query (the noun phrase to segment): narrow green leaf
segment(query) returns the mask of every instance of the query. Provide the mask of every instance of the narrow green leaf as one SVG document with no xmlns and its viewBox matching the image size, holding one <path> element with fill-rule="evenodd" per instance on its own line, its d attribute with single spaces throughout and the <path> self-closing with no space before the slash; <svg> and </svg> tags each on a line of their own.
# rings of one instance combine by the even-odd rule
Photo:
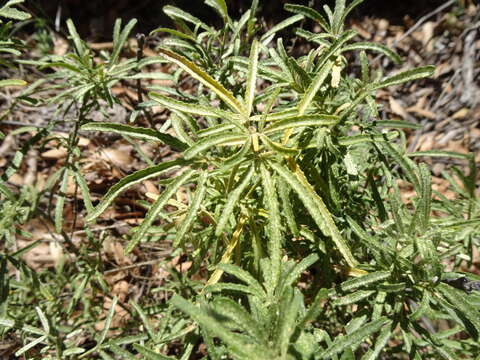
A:
<svg viewBox="0 0 480 360">
<path fill-rule="evenodd" d="M 312 187 L 303 176 L 297 173 L 293 173 L 278 163 L 274 162 L 269 162 L 270 166 L 284 179 L 297 194 L 305 206 L 317 225 L 326 235 L 331 237 L 333 241 L 349 266 L 354 267 L 357 263 L 352 254 L 346 242 L 341 235 L 331 215 L 320 196 L 316 194 Z M 298 167 L 296 171 L 300 171 Z"/>
<path fill-rule="evenodd" d="M 136 360 L 136 359 L 132 353 L 131 353 L 127 350 L 114 343 L 110 343 L 112 344 L 104 345 L 104 348 L 108 348 L 113 354 L 117 355 L 117 358 L 125 359 L 130 360 Z"/>
<path fill-rule="evenodd" d="M 319 359 L 328 359 L 342 351 L 347 348 L 356 348 L 361 342 L 366 340 L 370 336 L 377 332 L 385 325 L 391 322 L 391 321 L 384 317 L 382 317 L 363 326 L 359 329 L 352 333 L 341 337 L 337 337 L 331 346 L 319 355 Z"/>
<path fill-rule="evenodd" d="M 78 55 L 83 58 L 86 52 L 86 49 L 84 43 L 79 36 L 72 19 L 67 19 L 67 21 L 66 22 L 70 37 L 71 37 L 74 43 L 74 45 Z"/>
<path fill-rule="evenodd" d="M 127 136 L 138 139 L 159 142 L 166 144 L 179 151 L 182 151 L 188 148 L 188 145 L 177 139 L 171 135 L 164 133 L 162 133 L 154 129 L 115 123 L 101 122 L 91 122 L 81 126 L 81 130 L 112 132 L 123 136 Z"/>
<path fill-rule="evenodd" d="M 337 34 L 341 32 L 343 28 L 343 19 L 345 8 L 345 0 L 336 0 L 335 3 L 335 7 L 332 22 L 332 31 Z"/>
<path fill-rule="evenodd" d="M 239 119 L 238 115 L 231 112 L 225 111 L 215 108 L 209 106 L 201 105 L 194 103 L 189 103 L 177 100 L 172 99 L 155 92 L 150 92 L 148 96 L 165 107 L 170 110 L 174 110 L 191 114 L 202 116 L 208 116 L 216 118 L 222 118 L 230 122 L 238 128 L 243 131 L 246 129 L 239 123 Z"/>
<path fill-rule="evenodd" d="M 429 310 L 430 306 L 431 296 L 429 292 L 428 291 L 424 291 L 422 297 L 422 299 L 420 303 L 417 307 L 409 316 L 410 321 L 415 321 L 423 316 L 427 310 Z"/>
<path fill-rule="evenodd" d="M 93 206 L 91 201 L 90 194 L 87 183 L 86 182 L 83 176 L 78 169 L 75 169 L 74 172 L 75 179 L 80 189 L 84 203 L 85 207 L 87 211 L 87 215 L 93 211 Z"/>
<path fill-rule="evenodd" d="M 46 316 L 44 312 L 42 311 L 40 307 L 36 306 L 35 309 L 42 325 L 43 329 L 45 332 L 45 334 L 49 334 L 50 332 L 50 325 Z"/>
<path fill-rule="evenodd" d="M 338 116 L 332 115 L 327 115 L 320 114 L 316 115 L 310 115 L 296 116 L 288 118 L 281 120 L 275 121 L 265 128 L 263 132 L 265 135 L 270 134 L 287 129 L 294 128 L 304 127 L 309 126 L 333 126 L 337 124 L 339 120 Z"/>
<path fill-rule="evenodd" d="M 299 115 L 303 115 L 312 102 L 315 96 L 321 87 L 324 83 L 327 77 L 330 73 L 332 69 L 334 62 L 332 61 L 327 61 L 317 73 L 307 89 L 300 102 L 298 106 L 298 111 Z"/>
<path fill-rule="evenodd" d="M 409 153 L 408 152 L 407 156 L 412 157 L 420 156 L 431 157 L 446 157 L 460 159 L 465 160 L 469 160 L 471 156 L 471 154 L 465 154 L 452 151 L 434 150 L 428 150 L 426 151 L 420 151 Z"/>
<path fill-rule="evenodd" d="M 318 261 L 319 257 L 317 254 L 310 254 L 299 262 L 292 270 L 290 270 L 284 281 L 283 285 L 286 286 L 290 286 L 299 278 L 302 273 L 317 261 Z"/>
<path fill-rule="evenodd" d="M 420 231 L 425 232 L 429 224 L 430 218 L 432 194 L 431 180 L 431 176 L 430 171 L 425 164 L 419 164 L 420 196 L 420 201 L 417 211 L 418 209 L 420 220 Z"/>
<path fill-rule="evenodd" d="M 375 360 L 379 357 L 380 353 L 385 346 L 386 346 L 388 341 L 391 337 L 393 333 L 391 329 L 388 327 L 384 327 L 381 331 L 378 337 L 377 337 L 373 351 L 367 353 L 361 360 Z"/>
<path fill-rule="evenodd" d="M 246 105 L 246 115 L 249 116 L 252 112 L 256 89 L 257 75 L 258 69 L 259 45 L 258 40 L 254 39 L 251 47 L 250 54 L 249 63 L 246 82 L 246 88 L 245 92 L 244 101 Z"/>
<path fill-rule="evenodd" d="M 315 21 L 322 27 L 324 31 L 328 32 L 329 31 L 329 27 L 327 22 L 323 16 L 320 13 L 313 9 L 309 7 L 301 5 L 295 4 L 285 4 L 284 8 L 288 11 L 298 14 L 300 14 Z"/>
<path fill-rule="evenodd" d="M 115 308 L 118 301 L 118 298 L 115 296 L 113 296 L 110 307 L 109 311 L 105 320 L 104 326 L 97 341 L 95 348 L 100 348 L 101 344 L 105 341 L 107 334 L 110 329 L 111 323 L 116 310 Z"/>
<path fill-rule="evenodd" d="M 244 12 L 240 19 L 236 22 L 234 23 L 234 27 L 232 33 L 231 39 L 232 51 L 234 44 L 235 40 L 240 39 L 241 34 L 246 25 L 248 26 L 249 19 L 251 18 L 251 9 L 248 9 L 248 10 Z"/>
<path fill-rule="evenodd" d="M 168 16 L 174 20 L 179 19 L 192 23 L 196 27 L 200 27 L 204 29 L 205 30 L 213 32 L 213 29 L 212 29 L 199 19 L 184 11 L 176 7 L 169 5 L 163 7 L 163 12 Z"/>
<path fill-rule="evenodd" d="M 377 292 L 376 290 L 358 290 L 354 292 L 345 296 L 340 297 L 337 299 L 333 301 L 332 305 L 335 306 L 345 306 L 353 304 L 357 304 L 363 300 L 370 297 L 371 296 Z"/>
<path fill-rule="evenodd" d="M 161 72 L 147 72 L 143 73 L 139 73 L 132 75 L 127 76 L 123 76 L 123 79 L 134 79 L 132 80 L 138 79 L 142 79 L 163 80 L 172 80 L 173 82 L 173 77 L 172 75 Z"/>
<path fill-rule="evenodd" d="M 225 0 L 205 0 L 205 4 L 213 8 L 222 18 L 225 24 L 229 23 L 230 17 L 229 19 L 228 10 Z"/>
<path fill-rule="evenodd" d="M 400 153 L 397 147 L 393 144 L 387 141 L 382 142 L 378 142 L 388 155 L 390 155 L 397 164 L 400 165 L 409 181 L 413 184 L 415 188 L 419 188 L 419 181 L 416 175 L 416 169 L 417 167 L 415 163 L 404 154 Z"/>
<path fill-rule="evenodd" d="M 210 285 L 209 285 L 204 288 L 205 291 L 212 292 L 212 293 L 217 292 L 226 292 L 224 291 L 233 292 L 238 292 L 247 295 L 251 295 L 258 296 L 257 292 L 252 287 L 241 284 L 225 283 L 218 283 Z"/>
<path fill-rule="evenodd" d="M 151 325 L 147 315 L 144 311 L 140 306 L 139 304 L 132 300 L 130 303 L 135 310 L 138 314 L 149 337 L 151 339 L 155 341 L 157 338 L 156 334 Z"/>
<path fill-rule="evenodd" d="M 229 274 L 234 276 L 248 285 L 248 287 L 252 289 L 253 294 L 260 299 L 265 298 L 266 294 L 261 284 L 248 272 L 237 266 L 225 263 L 221 263 L 217 267 Z"/>
<path fill-rule="evenodd" d="M 473 337 L 478 339 L 480 332 L 480 315 L 478 309 L 468 302 L 466 293 L 463 293 L 459 290 L 455 289 L 449 285 L 443 283 L 439 283 L 436 288 L 440 293 L 451 305 L 454 310 L 458 311 L 468 319 L 475 329 L 475 333 L 472 333 L 467 326 L 466 329 L 470 334 Z"/>
<path fill-rule="evenodd" d="M 377 43 L 367 42 L 358 42 L 353 44 L 347 45 L 342 48 L 342 52 L 360 50 L 370 50 L 382 53 L 391 59 L 395 64 L 400 64 L 402 61 L 399 55 L 392 50 L 385 46 Z"/>
<path fill-rule="evenodd" d="M 189 180 L 189 178 L 193 176 L 196 171 L 192 169 L 188 169 L 183 173 L 173 179 L 173 180 L 164 190 L 148 211 L 142 223 L 136 230 L 132 238 L 126 247 L 125 252 L 128 253 L 132 251 L 134 247 L 138 244 L 145 235 L 148 230 L 161 211 L 168 201 L 173 196 L 180 186 Z"/>
<path fill-rule="evenodd" d="M 231 299 L 224 297 L 219 297 L 214 299 L 213 306 L 215 312 L 230 319 L 240 327 L 240 328 L 248 333 L 254 339 L 263 345 L 267 347 L 267 340 L 264 331 L 261 326 L 252 316 L 246 309 L 241 306 L 235 301 Z"/>
<path fill-rule="evenodd" d="M 79 355 L 85 352 L 85 349 L 80 347 L 71 347 L 62 352 L 62 355 L 67 358 L 71 358 L 73 356 L 74 359 L 75 357 L 75 355 Z"/>
<path fill-rule="evenodd" d="M 373 284 L 380 281 L 385 280 L 389 278 L 391 274 L 389 271 L 376 271 L 360 277 L 351 279 L 343 282 L 340 286 L 343 291 L 349 291 Z"/>
<path fill-rule="evenodd" d="M 272 39 L 274 34 L 291 25 L 305 18 L 302 14 L 297 14 L 282 21 L 274 26 L 262 36 L 260 40 L 265 47 Z"/>
<path fill-rule="evenodd" d="M 4 184 L 0 183 L 0 193 L 7 197 L 10 201 L 14 201 L 16 200 L 15 196 L 11 190 L 6 186 Z"/>
<path fill-rule="evenodd" d="M 177 232 L 173 245 L 174 248 L 178 247 L 181 243 L 184 236 L 190 229 L 193 222 L 196 218 L 198 212 L 205 196 L 207 188 L 206 184 L 208 176 L 208 171 L 203 171 L 199 177 L 199 179 L 195 193 L 186 215 L 182 222 L 180 227 Z"/>
<path fill-rule="evenodd" d="M 281 222 L 275 179 L 267 169 L 263 163 L 261 163 L 260 168 L 264 192 L 263 199 L 268 215 L 267 227 L 266 232 L 268 236 L 268 245 L 271 261 L 272 277 L 274 282 L 273 287 L 277 285 L 280 277 L 282 246 L 283 240 L 281 230 Z"/>
<path fill-rule="evenodd" d="M 265 121 L 269 122 L 273 121 L 282 120 L 295 117 L 298 116 L 298 109 L 297 107 L 293 107 L 280 111 L 271 113 L 267 113 L 265 118 L 265 114 L 259 115 L 255 115 L 250 118 L 251 121 Z"/>
<path fill-rule="evenodd" d="M 293 236 L 297 237 L 299 236 L 299 232 L 293 209 L 293 205 L 289 195 L 291 190 L 283 179 L 279 178 L 278 185 L 278 189 L 281 200 L 284 217 L 286 220 L 289 229 L 293 235 Z"/>
<path fill-rule="evenodd" d="M 341 22 L 344 23 L 346 18 L 351 11 L 357 6 L 365 0 L 355 0 L 351 2 L 344 11 L 341 18 Z"/>
<path fill-rule="evenodd" d="M 269 53 L 272 58 L 275 62 L 277 66 L 281 69 L 283 73 L 287 78 L 291 84 L 294 80 L 293 76 L 287 63 L 287 61 L 280 56 L 274 48 L 269 48 Z M 279 38 L 277 43 L 278 43 L 282 40 L 280 39 Z"/>
<path fill-rule="evenodd" d="M 387 78 L 379 82 L 373 84 L 371 90 L 374 90 L 390 86 L 397 85 L 410 81 L 432 76 L 434 72 L 435 68 L 434 66 L 425 66 L 419 67 L 414 69 L 405 71 L 401 73 Z"/>
<path fill-rule="evenodd" d="M 139 344 L 133 344 L 133 346 L 140 354 L 144 356 L 144 359 L 149 360 L 174 360 L 174 358 L 167 356 L 164 355 L 154 351 L 146 347 Z"/>
<path fill-rule="evenodd" d="M 113 46 L 113 50 L 109 60 L 109 65 L 112 66 L 117 63 L 119 57 L 122 49 L 130 33 L 137 22 L 137 19 L 131 19 L 127 25 L 125 27 L 120 33 L 117 38 L 114 39 Z M 121 19 L 117 19 L 118 25 L 120 28 L 121 20 Z"/>
<path fill-rule="evenodd" d="M 288 350 L 290 346 L 290 340 L 296 329 L 296 325 L 297 315 L 299 311 L 303 306 L 303 297 L 298 290 L 293 290 L 293 297 L 284 297 L 282 301 L 280 313 L 281 317 L 279 322 L 279 326 L 278 333 L 276 341 L 277 342 L 276 347 L 278 347 L 280 351 L 280 355 L 282 359 L 286 359 L 287 357 Z"/>
<path fill-rule="evenodd" d="M 257 344 L 251 342 L 246 343 L 243 337 L 230 331 L 217 320 L 214 317 L 207 315 L 207 312 L 203 311 L 178 295 L 175 294 L 169 302 L 174 306 L 191 317 L 203 327 L 229 345 L 235 352 L 239 354 L 245 359 L 252 359 L 256 358 L 260 350 Z"/>
<path fill-rule="evenodd" d="M 221 173 L 223 174 L 230 171 L 233 167 L 239 165 L 243 162 L 248 160 L 248 156 L 251 152 L 252 139 L 249 137 L 242 147 L 238 152 L 227 158 L 221 161 L 218 165 L 218 170 L 216 170 L 212 173 Z"/>
<path fill-rule="evenodd" d="M 28 83 L 26 81 L 18 79 L 7 79 L 3 80 L 0 80 L 0 87 L 15 86 L 26 86 Z"/>
<path fill-rule="evenodd" d="M 337 58 L 345 44 L 346 43 L 357 35 L 357 32 L 353 30 L 349 30 L 342 33 L 338 38 L 334 37 L 336 39 L 333 44 L 328 47 L 322 52 L 321 51 L 321 56 L 317 63 L 317 70 L 324 66 L 326 62 L 333 58 Z"/>
<path fill-rule="evenodd" d="M 41 67 L 42 70 L 46 68 L 61 68 L 69 70 L 81 76 L 85 76 L 84 71 L 78 66 L 76 66 L 67 62 L 61 61 L 57 61 L 59 62 L 52 62 L 48 63 Z"/>
<path fill-rule="evenodd" d="M 400 120 L 385 120 L 383 121 L 376 121 L 372 124 L 377 127 L 392 128 L 402 128 L 417 129 L 421 129 L 422 125 L 409 122 Z M 411 156 L 411 154 L 408 155 Z"/>
<path fill-rule="evenodd" d="M 121 192 L 134 185 L 150 178 L 158 176 L 168 170 L 173 170 L 189 163 L 181 159 L 171 161 L 166 162 L 137 171 L 125 177 L 110 188 L 104 198 L 96 207 L 93 212 L 88 215 L 86 219 L 87 222 L 91 221 L 103 213 L 106 209 Z"/>
<path fill-rule="evenodd" d="M 85 289 L 90 279 L 90 275 L 91 274 L 87 273 L 79 276 L 83 279 L 82 280 L 79 285 L 75 285 L 75 291 L 71 299 L 67 308 L 67 313 L 70 315 L 72 311 L 76 305 L 79 299 L 84 295 Z M 78 278 L 74 280 L 74 285 L 75 283 Z"/>
<path fill-rule="evenodd" d="M 242 144 L 248 139 L 246 135 L 236 133 L 232 133 L 221 133 L 217 135 L 197 141 L 195 144 L 183 152 L 183 157 L 188 160 L 193 158 L 202 152 L 214 146 L 218 146 L 229 143 Z"/>
<path fill-rule="evenodd" d="M 5 318 L 0 318 L 0 326 L 1 326 L 9 328 L 18 328 L 18 329 L 31 334 L 40 335 L 44 335 L 44 331 L 43 330 L 36 327 L 20 323 L 20 326 L 17 327 L 16 321 L 11 319 Z"/>
<path fill-rule="evenodd" d="M 30 14 L 12 7 L 13 5 L 20 4 L 24 2 L 24 0 L 8 0 L 0 9 L 0 17 L 17 20 L 23 21 L 31 18 Z"/>
<path fill-rule="evenodd" d="M 368 84 L 370 79 L 370 71 L 368 58 L 365 51 L 361 50 L 360 53 L 359 57 L 361 68 L 361 79 L 364 84 Z"/>
<path fill-rule="evenodd" d="M 46 335 L 44 335 L 30 342 L 15 352 L 15 356 L 18 357 L 19 357 L 26 352 L 46 340 L 48 336 Z"/>
<path fill-rule="evenodd" d="M 63 177 L 60 186 L 59 191 L 56 202 L 55 209 L 55 229 L 58 234 L 62 231 L 63 223 L 63 212 L 66 192 L 68 184 L 68 180 L 70 173 L 68 168 L 64 168 Z"/>
<path fill-rule="evenodd" d="M 151 36 L 159 32 L 165 32 L 180 38 L 192 41 L 194 44 L 196 41 L 196 39 L 192 36 L 188 34 L 183 33 L 183 32 L 168 28 L 162 27 L 161 27 L 151 31 L 149 35 Z"/>
<path fill-rule="evenodd" d="M 189 125 L 188 123 L 189 119 L 189 115 L 182 113 L 176 112 L 172 112 L 170 119 L 171 125 L 175 132 L 176 137 L 184 143 L 188 145 L 186 147 L 194 145 L 195 141 L 185 130 L 184 125 Z"/>
<path fill-rule="evenodd" d="M 294 156 L 298 154 L 300 150 L 296 149 L 287 147 L 275 142 L 274 142 L 267 137 L 262 134 L 261 136 L 260 134 L 260 140 L 261 138 L 263 144 L 265 145 L 271 150 L 280 154 L 287 156 Z"/>
<path fill-rule="evenodd" d="M 254 167 L 252 164 L 243 174 L 241 180 L 237 184 L 236 188 L 228 195 L 226 202 L 221 215 L 218 221 L 215 233 L 216 236 L 220 236 L 224 230 L 235 208 L 238 204 L 241 195 L 250 183 L 253 177 L 254 173 Z"/>
<path fill-rule="evenodd" d="M 164 48 L 160 48 L 158 51 L 167 59 L 177 65 L 194 78 L 199 81 L 219 96 L 231 109 L 244 116 L 248 116 L 244 107 L 234 96 L 232 93 L 225 89 L 223 85 L 218 82 L 192 62 L 183 56 Z"/>
</svg>

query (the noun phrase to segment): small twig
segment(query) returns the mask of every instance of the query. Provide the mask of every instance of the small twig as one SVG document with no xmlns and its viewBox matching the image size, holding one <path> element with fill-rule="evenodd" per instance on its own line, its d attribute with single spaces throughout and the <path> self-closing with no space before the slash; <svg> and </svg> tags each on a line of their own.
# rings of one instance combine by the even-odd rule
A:
<svg viewBox="0 0 480 360">
<path fill-rule="evenodd" d="M 56 13 L 54 25 L 55 27 L 55 31 L 58 32 L 60 31 L 61 20 L 62 16 L 62 6 L 61 2 L 59 2 Z"/>
<path fill-rule="evenodd" d="M 458 1 L 456 0 L 450 0 L 422 17 L 410 28 L 398 39 L 394 40 L 392 44 L 392 48 L 402 41 L 421 26 L 429 19 L 442 11 L 448 7 L 456 3 Z M 377 62 L 381 57 L 382 59 L 383 54 L 379 54 L 373 61 L 372 63 Z"/>
<path fill-rule="evenodd" d="M 109 274 L 118 272 L 123 271 L 130 270 L 139 267 L 149 265 L 153 265 L 162 261 L 162 259 L 155 259 L 153 260 L 147 261 L 138 263 L 131 265 L 126 266 L 113 269 L 104 271 L 103 274 Z"/>
<path fill-rule="evenodd" d="M 137 60 L 137 70 L 140 74 L 140 70 L 138 66 L 143 57 L 143 51 L 145 44 L 146 36 L 139 32 L 136 36 L 137 42 L 137 54 L 136 52 Z M 143 101 L 143 92 L 141 83 L 141 79 L 137 79 L 136 83 L 137 97 L 137 110 L 139 106 Z M 149 123 L 152 128 L 155 128 L 152 116 L 148 110 L 149 109 L 144 109 L 143 111 L 146 116 Z"/>
<path fill-rule="evenodd" d="M 125 223 L 117 223 L 117 224 L 106 226 L 101 227 L 93 229 L 88 230 L 92 232 L 97 232 L 106 230 L 113 229 L 121 227 L 126 227 L 130 226 L 129 224 Z M 78 230 L 74 232 L 73 235 L 80 235 L 86 233 L 86 230 Z"/>
<path fill-rule="evenodd" d="M 5 155 L 9 150 L 9 149 L 15 145 L 15 139 L 13 135 L 9 134 L 7 134 L 7 135 L 3 140 L 2 144 L 0 146 L 0 157 L 5 156 Z"/>
<path fill-rule="evenodd" d="M 32 149 L 28 152 L 27 156 L 28 156 L 26 163 L 27 163 L 27 171 L 24 177 L 24 180 L 23 185 L 26 186 L 33 186 L 36 180 L 37 170 L 37 166 L 38 152 L 36 149 Z"/>
<path fill-rule="evenodd" d="M 139 64 L 143 57 L 143 50 L 145 43 L 145 35 L 141 33 L 136 34 L 137 46 L 137 50 L 136 54 L 137 60 L 137 64 L 138 62 Z M 142 89 L 141 84 L 141 79 L 137 79 L 136 83 L 137 89 L 137 105 L 143 101 Z M 139 70 L 138 67 L 137 70 Z"/>
<path fill-rule="evenodd" d="M 464 54 L 462 68 L 462 75 L 464 86 L 462 94 L 460 98 L 461 102 L 468 106 L 473 107 L 478 104 L 477 96 L 478 92 L 478 88 L 476 84 L 474 79 L 475 59 L 475 54 L 476 50 L 474 44 L 477 38 L 476 36 L 478 31 L 473 29 L 465 38 L 464 43 Z"/>
</svg>

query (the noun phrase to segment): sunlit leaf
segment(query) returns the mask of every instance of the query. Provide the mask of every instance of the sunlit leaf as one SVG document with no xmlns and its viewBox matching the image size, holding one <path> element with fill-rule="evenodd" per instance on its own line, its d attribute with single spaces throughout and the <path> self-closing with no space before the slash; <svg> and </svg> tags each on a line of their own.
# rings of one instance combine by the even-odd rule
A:
<svg viewBox="0 0 480 360">
<path fill-rule="evenodd" d="M 233 110 L 242 115 L 246 116 L 246 111 L 243 105 L 221 84 L 214 79 L 195 64 L 186 58 L 165 48 L 160 48 L 158 51 L 167 59 L 176 64 L 191 76 L 206 86 L 214 92 Z"/>
<path fill-rule="evenodd" d="M 275 162 L 269 162 L 270 166 L 282 177 L 297 194 L 305 206 L 319 228 L 328 236 L 330 236 L 347 263 L 353 268 L 357 263 L 352 254 L 346 242 L 341 235 L 331 215 L 320 196 L 314 191 L 312 187 L 305 178 L 298 166 L 294 172 L 289 171 L 283 166 Z"/>
<path fill-rule="evenodd" d="M 111 132 L 130 137 L 142 140 L 146 140 L 160 142 L 171 146 L 177 150 L 182 151 L 188 148 L 189 146 L 171 135 L 164 133 L 162 133 L 156 130 L 148 128 L 136 127 L 124 124 L 100 122 L 90 122 L 81 127 L 82 130 Z"/>
</svg>

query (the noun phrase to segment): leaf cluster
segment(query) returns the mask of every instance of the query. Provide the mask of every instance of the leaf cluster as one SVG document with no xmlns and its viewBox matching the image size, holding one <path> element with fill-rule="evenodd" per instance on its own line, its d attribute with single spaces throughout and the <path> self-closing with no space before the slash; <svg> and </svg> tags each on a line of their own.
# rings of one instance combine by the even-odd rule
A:
<svg viewBox="0 0 480 360">
<path fill-rule="evenodd" d="M 126 306 L 134 320 L 118 340 L 108 336 L 119 300 L 111 296 L 102 331 L 95 336 L 95 344 L 88 349 L 75 345 L 73 339 L 103 311 L 103 304 L 93 295 L 90 300 L 83 293 L 108 294 L 109 288 L 103 278 L 102 237 L 95 237 L 87 224 L 88 246 L 76 252 L 76 266 L 58 265 L 56 280 L 46 273 L 40 281 L 24 270 L 24 283 L 53 282 L 57 287 L 39 286 L 40 295 L 32 295 L 20 287 L 13 292 L 18 302 L 33 303 L 41 295 L 47 301 L 23 316 L 8 306 L 2 308 L 0 323 L 5 332 L 17 330 L 29 339 L 17 353 L 17 357 L 38 346 L 65 358 L 84 358 L 96 354 L 104 359 L 121 358 L 173 359 L 166 344 L 181 348 L 175 353 L 182 359 L 190 358 L 200 342 L 206 345 L 209 359 L 280 359 L 473 358 L 479 351 L 477 342 L 480 331 L 478 295 L 453 288 L 454 277 L 467 275 L 455 271 L 462 264 L 472 262 L 480 228 L 480 205 L 476 190 L 477 168 L 473 156 L 436 152 L 407 153 L 404 128 L 418 128 L 417 124 L 381 118 L 375 91 L 431 76 L 434 68 L 428 65 L 386 76 L 370 68 L 367 52 L 379 52 L 398 65 L 400 57 L 384 45 L 357 41 L 356 32 L 345 28 L 345 18 L 361 1 L 336 0 L 334 9 L 324 5 L 323 12 L 298 4 L 284 5 L 293 15 L 264 32 L 255 16 L 259 3 L 255 0 L 239 20 L 231 19 L 225 0 L 206 0 L 205 4 L 217 12 L 223 24 L 217 29 L 177 7 L 165 6 L 163 12 L 173 20 L 176 29 L 161 27 L 151 32 L 169 35 L 157 48 L 159 57 L 124 59 L 120 56 L 136 20 L 122 28 L 120 19 L 114 26 L 112 51 L 98 59 L 77 33 L 72 21 L 66 22 L 75 52 L 30 63 L 43 69 L 54 69 L 49 78 L 60 91 L 50 102 L 66 101 L 78 107 L 78 118 L 65 145 L 68 149 L 67 163 L 53 176 L 48 190 L 58 187 L 54 213 L 56 231 L 64 236 L 63 210 L 69 178 L 73 178 L 84 199 L 87 223 L 96 222 L 124 191 L 144 181 L 159 178 L 160 193 L 152 202 L 138 201 L 147 211 L 142 223 L 126 236 L 126 254 L 143 246 L 168 243 L 174 255 L 186 254 L 192 262 L 191 273 L 209 272 L 205 285 L 171 269 L 175 280 L 158 290 L 167 292 L 170 300 L 158 307 L 132 301 Z M 80 170 L 81 153 L 77 145 L 79 130 L 114 132 L 136 145 L 145 141 L 171 147 L 178 154 L 175 158 L 157 163 L 148 159 L 148 166 L 122 178 L 95 205 Z M 146 79 L 169 79 L 174 86 L 148 85 L 148 99 L 133 110 L 129 124 L 91 121 L 88 114 L 95 108 L 118 102 L 111 90 L 117 82 Z M 452 170 L 461 184 L 447 171 L 444 175 L 459 198 L 454 203 L 433 190 L 430 169 L 413 157 L 459 156 L 469 164 L 468 176 L 457 167 Z M 0 221 L 1 236 L 14 240 L 16 225 L 30 216 L 28 202 L 0 183 L 5 220 Z M 278 34 L 292 25 L 309 20 L 322 30 L 316 34 L 298 27 L 294 32 L 312 45 L 307 54 L 294 57 Z M 168 119 L 160 126 L 142 127 L 132 123 L 140 112 L 153 113 L 158 106 L 168 110 Z M 16 172 L 26 151 L 46 136 L 39 133 L 17 156 L 5 176 Z M 148 64 L 168 64 L 172 74 L 144 72 Z M 9 262 L 18 269 L 25 269 L 15 253 L 0 258 L 4 270 Z M 402 196 L 403 186 L 410 186 L 416 195 L 406 201 Z M 12 288 L 3 271 L 2 295 Z M 66 324 L 61 319 L 70 318 L 75 308 L 81 315 Z M 60 291 L 69 284 L 68 297 L 63 301 Z M 454 263 L 453 272 L 445 264 Z"/>
</svg>

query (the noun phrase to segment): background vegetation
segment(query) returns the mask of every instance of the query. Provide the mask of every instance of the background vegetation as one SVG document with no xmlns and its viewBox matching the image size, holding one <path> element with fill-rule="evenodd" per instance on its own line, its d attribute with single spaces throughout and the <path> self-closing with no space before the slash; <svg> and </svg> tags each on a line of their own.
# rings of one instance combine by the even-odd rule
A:
<svg viewBox="0 0 480 360">
<path fill-rule="evenodd" d="M 467 2 L 446 2 L 411 27 L 423 26 L 415 44 L 397 46 L 409 34 L 397 32 L 387 46 L 379 42 L 391 28 L 385 21 L 347 22 L 361 0 L 324 5 L 283 4 L 288 17 L 262 19 L 258 1 L 229 9 L 223 0 L 206 0 L 204 7 L 217 17 L 209 21 L 169 4 L 162 9 L 172 26 L 159 25 L 147 35 L 133 35 L 137 20 L 114 20 L 111 42 L 85 41 L 72 18 L 64 23 L 68 42 L 53 30 L 57 25 L 31 17 L 22 0 L 9 0 L 0 7 L 0 34 L 2 107 L 0 155 L 3 169 L 0 185 L 0 331 L 2 335 L 2 356 L 29 359 L 201 359 L 449 359 L 478 357 L 480 324 L 477 265 L 480 222 L 476 140 L 442 150 L 425 145 L 432 127 L 450 126 L 470 114 L 474 121 L 464 121 L 474 136 L 478 133 L 475 36 L 478 26 L 461 23 L 465 18 L 474 18 L 475 7 Z M 447 61 L 431 66 L 419 62 L 415 46 L 433 57 L 450 50 L 464 53 L 458 71 Z M 459 128 L 445 127 L 440 144 L 460 134 Z M 426 19 L 448 10 L 432 30 Z M 448 41 L 456 35 L 465 47 L 459 50 Z M 455 98 L 455 80 L 461 85 L 461 95 Z M 377 26 L 378 34 L 369 36 L 368 26 Z M 439 116 L 449 103 L 447 122 Z M 396 45 L 406 60 L 391 49 Z M 450 82 L 441 79 L 451 73 Z"/>
</svg>

